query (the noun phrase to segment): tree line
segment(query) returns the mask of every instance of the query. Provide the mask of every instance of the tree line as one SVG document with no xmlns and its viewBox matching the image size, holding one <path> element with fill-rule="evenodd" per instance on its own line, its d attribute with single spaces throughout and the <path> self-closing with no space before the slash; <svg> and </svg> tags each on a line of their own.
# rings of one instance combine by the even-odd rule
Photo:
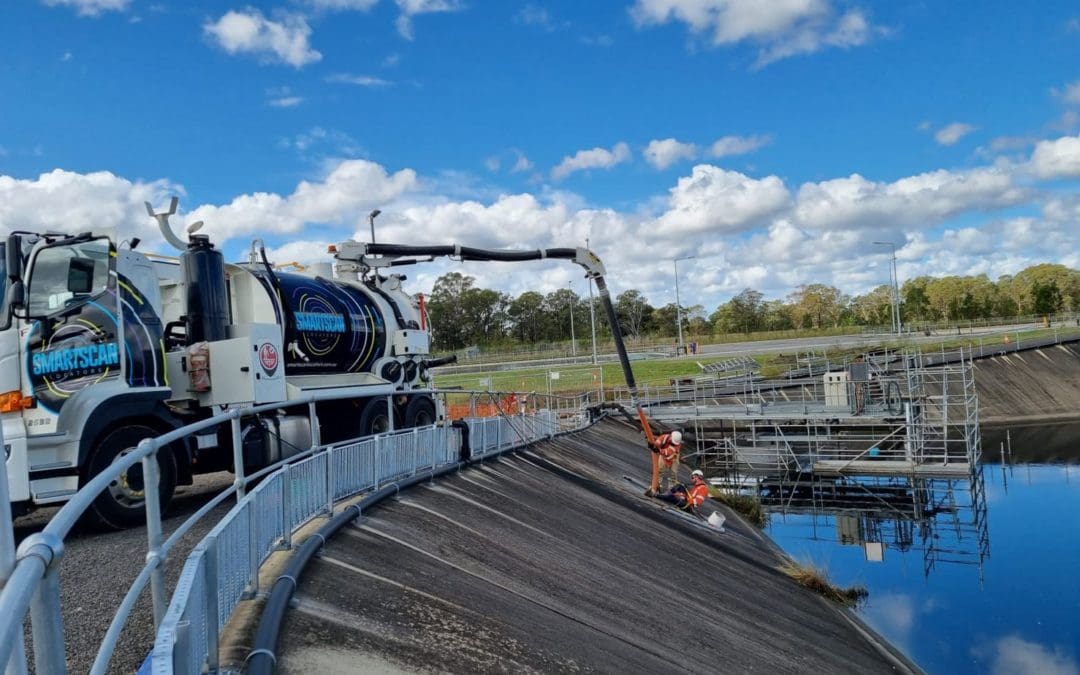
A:
<svg viewBox="0 0 1080 675">
<path fill-rule="evenodd" d="M 614 303 L 621 330 L 630 338 L 672 338 L 677 336 L 677 315 L 681 313 L 685 340 L 708 335 L 796 329 L 816 329 L 858 325 L 883 326 L 891 325 L 892 289 L 884 284 L 863 295 L 848 296 L 836 287 L 817 283 L 800 286 L 785 299 L 766 300 L 762 293 L 748 287 L 709 313 L 700 303 L 677 308 L 673 302 L 656 308 L 635 288 L 618 294 Z M 435 347 L 446 351 L 473 345 L 533 344 L 569 340 L 572 320 L 577 339 L 588 339 L 591 326 L 589 298 L 565 287 L 546 294 L 528 290 L 517 297 L 477 286 L 473 277 L 454 271 L 438 278 L 426 303 Z M 900 312 L 902 324 L 974 320 L 1023 315 L 1046 315 L 1064 311 L 1080 311 L 1080 271 L 1058 264 L 1039 264 L 992 281 L 985 274 L 974 276 L 917 277 L 905 281 L 900 289 Z M 605 314 L 598 300 L 594 304 L 597 334 L 604 340 L 610 335 Z"/>
</svg>

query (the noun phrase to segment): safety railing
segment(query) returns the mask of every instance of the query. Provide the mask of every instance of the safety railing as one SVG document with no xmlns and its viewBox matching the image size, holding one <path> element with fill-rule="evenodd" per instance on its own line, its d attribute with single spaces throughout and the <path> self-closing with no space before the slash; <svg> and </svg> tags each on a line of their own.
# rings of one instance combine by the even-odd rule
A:
<svg viewBox="0 0 1080 675">
<path fill-rule="evenodd" d="M 0 462 L 0 519 L 0 582 L 6 582 L 0 590 L 0 665 L 9 663 L 7 672 L 26 672 L 22 626 L 29 610 L 36 672 L 46 674 L 66 672 L 60 604 L 59 565 L 64 538 L 104 487 L 137 463 L 143 463 L 149 549 L 145 566 L 125 596 L 101 644 L 91 673 L 106 673 L 120 633 L 140 594 L 150 585 L 157 636 L 151 655 L 152 673 L 194 673 L 217 669 L 218 635 L 240 601 L 258 592 L 259 567 L 273 551 L 290 547 L 293 532 L 320 514 L 333 514 L 335 501 L 462 460 L 462 433 L 451 425 L 415 428 L 335 445 L 320 445 L 315 401 L 348 396 L 337 392 L 329 395 L 314 394 L 290 404 L 308 406 L 311 423 L 311 447 L 306 451 L 245 477 L 239 430 L 241 417 L 279 408 L 280 404 L 237 409 L 143 442 L 89 482 L 40 532 L 26 537 L 13 557 L 5 466 Z M 233 485 L 199 509 L 167 538 L 163 540 L 156 454 L 184 436 L 229 423 L 234 430 L 234 465 L 242 469 Z M 472 455 L 481 457 L 546 438 L 567 429 L 564 411 L 538 410 L 526 414 L 467 420 Z M 169 553 L 192 525 L 235 493 L 239 501 L 188 556 L 170 601 L 166 603 L 164 564 Z M 259 478 L 261 482 L 248 493 L 247 486 Z M 573 418 L 585 422 L 584 414 Z"/>
</svg>

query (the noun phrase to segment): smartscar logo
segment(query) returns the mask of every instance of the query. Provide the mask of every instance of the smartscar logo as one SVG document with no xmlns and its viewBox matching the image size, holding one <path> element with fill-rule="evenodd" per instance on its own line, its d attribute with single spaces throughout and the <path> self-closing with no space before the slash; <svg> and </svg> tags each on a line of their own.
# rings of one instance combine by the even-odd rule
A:
<svg viewBox="0 0 1080 675">
<path fill-rule="evenodd" d="M 344 316 L 337 314 L 318 313 L 308 312 L 295 312 L 295 322 L 297 330 L 308 332 L 318 332 L 341 333 L 345 333 L 345 325 Z"/>
<path fill-rule="evenodd" d="M 85 370 L 99 370 L 120 364 L 117 343 L 107 343 L 105 344 L 83 346 L 45 351 L 32 355 L 32 371 L 35 376 L 44 376 L 59 373 L 69 373 Z"/>
</svg>

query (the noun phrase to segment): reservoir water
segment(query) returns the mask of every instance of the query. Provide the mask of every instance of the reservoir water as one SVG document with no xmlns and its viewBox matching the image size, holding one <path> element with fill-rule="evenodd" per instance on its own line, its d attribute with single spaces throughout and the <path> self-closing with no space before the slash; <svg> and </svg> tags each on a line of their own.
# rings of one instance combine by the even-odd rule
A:
<svg viewBox="0 0 1080 675">
<path fill-rule="evenodd" d="M 998 435 L 984 434 L 984 465 L 974 479 L 918 481 L 888 479 L 862 485 L 832 483 L 779 491 L 763 500 L 770 514 L 766 532 L 795 559 L 824 570 L 831 581 L 841 586 L 862 585 L 869 590 L 869 598 L 857 611 L 862 618 L 929 673 L 994 673 L 1056 675 L 1080 675 L 1080 424 L 1019 430 L 1012 435 L 1012 457 L 1000 462 Z"/>
</svg>

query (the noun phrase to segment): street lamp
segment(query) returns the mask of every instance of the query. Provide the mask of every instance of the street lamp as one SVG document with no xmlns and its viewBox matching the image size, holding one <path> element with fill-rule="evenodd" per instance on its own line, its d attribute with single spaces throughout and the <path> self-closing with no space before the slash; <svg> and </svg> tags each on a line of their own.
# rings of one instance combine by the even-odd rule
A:
<svg viewBox="0 0 1080 675">
<path fill-rule="evenodd" d="M 893 327 L 893 332 L 899 335 L 901 331 L 900 308 L 900 302 L 898 282 L 898 276 L 896 264 L 896 244 L 892 242 L 873 241 L 873 245 L 889 246 L 891 250 L 890 275 L 890 282 L 891 316 Z"/>
<path fill-rule="evenodd" d="M 678 262 L 681 260 L 689 260 L 697 257 L 694 255 L 675 258 L 673 261 L 674 265 L 676 298 L 677 324 L 678 344 L 677 342 L 676 357 L 683 347 L 683 337 L 681 315 L 681 304 L 679 295 Z"/>
<path fill-rule="evenodd" d="M 595 316 L 595 312 L 593 292 L 593 281 L 592 276 L 588 277 L 590 304 L 589 306 L 590 310 L 591 342 L 592 340 L 592 364 L 597 365 L 598 361 L 597 354 Z M 589 250 L 589 238 L 586 236 L 586 249 Z"/>
<path fill-rule="evenodd" d="M 570 292 L 569 300 L 570 310 L 570 324 L 572 348 L 572 356 L 576 359 L 576 343 L 574 327 L 574 297 L 572 287 L 572 281 L 569 282 Z"/>
</svg>

